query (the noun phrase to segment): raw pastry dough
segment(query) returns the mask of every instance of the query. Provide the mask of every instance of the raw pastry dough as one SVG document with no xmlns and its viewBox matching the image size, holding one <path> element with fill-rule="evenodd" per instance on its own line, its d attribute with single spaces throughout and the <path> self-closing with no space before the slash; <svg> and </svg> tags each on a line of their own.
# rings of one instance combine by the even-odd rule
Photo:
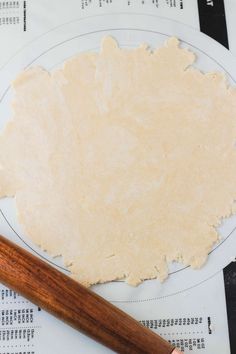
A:
<svg viewBox="0 0 236 354">
<path fill-rule="evenodd" d="M 100 53 L 83 53 L 65 62 L 63 67 L 50 73 L 38 67 L 22 72 L 14 82 L 13 119 L 8 122 L 1 135 L 0 142 L 0 196 L 15 196 L 19 220 L 28 236 L 53 256 L 62 255 L 65 263 L 77 279 L 86 285 L 125 278 L 129 284 L 136 285 L 145 279 L 156 278 L 163 280 L 168 274 L 167 262 L 176 261 L 197 268 L 203 265 L 211 248 L 218 238 L 216 227 L 220 224 L 221 218 L 231 215 L 236 192 L 236 150 L 234 146 L 236 135 L 236 89 L 227 86 L 224 75 L 219 73 L 202 73 L 190 65 L 194 62 L 194 53 L 179 47 L 178 39 L 170 38 L 165 46 L 152 52 L 145 45 L 129 50 L 120 49 L 114 39 L 108 37 L 103 40 Z"/>
</svg>

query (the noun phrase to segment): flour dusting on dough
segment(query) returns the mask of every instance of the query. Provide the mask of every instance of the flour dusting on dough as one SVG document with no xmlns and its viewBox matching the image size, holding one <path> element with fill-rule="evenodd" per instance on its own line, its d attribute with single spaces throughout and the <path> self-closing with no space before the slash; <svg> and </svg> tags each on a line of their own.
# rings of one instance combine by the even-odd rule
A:
<svg viewBox="0 0 236 354">
<path fill-rule="evenodd" d="M 231 215 L 236 197 L 236 150 L 234 146 L 236 138 L 236 89 L 227 86 L 224 75 L 219 73 L 204 74 L 191 66 L 195 57 L 193 53 L 180 47 L 177 39 L 171 37 L 163 47 L 152 52 L 144 45 L 134 49 L 120 49 L 114 39 L 107 37 L 103 41 L 100 53 L 83 53 L 65 62 L 63 68 L 54 70 L 51 74 L 39 67 L 29 69 L 21 73 L 14 82 L 13 118 L 5 125 L 0 137 L 0 196 L 15 196 L 19 220 L 28 236 L 53 256 L 62 255 L 64 262 L 78 280 L 87 285 L 125 278 L 128 283 L 135 285 L 146 279 L 154 278 L 165 279 L 168 273 L 168 262 L 175 261 L 197 268 L 202 266 L 218 237 L 217 228 L 222 218 Z"/>
</svg>

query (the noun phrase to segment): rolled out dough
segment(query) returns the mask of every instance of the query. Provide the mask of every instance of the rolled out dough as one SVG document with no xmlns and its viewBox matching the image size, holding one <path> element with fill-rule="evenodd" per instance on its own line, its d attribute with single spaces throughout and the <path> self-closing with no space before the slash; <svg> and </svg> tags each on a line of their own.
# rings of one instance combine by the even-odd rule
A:
<svg viewBox="0 0 236 354">
<path fill-rule="evenodd" d="M 100 53 L 83 53 L 65 62 L 63 67 L 50 73 L 39 67 L 29 69 L 21 73 L 14 82 L 13 116 L 2 131 L 0 139 L 0 196 L 15 196 L 18 212 L 18 218 L 28 236 L 37 244 L 54 256 L 62 255 L 65 264 L 76 278 L 86 285 L 125 278 L 129 284 L 135 285 L 146 279 L 154 278 L 165 279 L 168 273 L 168 262 L 177 261 L 195 268 L 202 266 L 218 236 L 216 228 L 224 217 L 232 215 L 236 190 L 236 89 L 228 86 L 222 73 L 202 73 L 191 66 L 195 58 L 193 53 L 180 47 L 177 39 L 171 37 L 163 47 L 152 52 L 144 44 L 135 49 L 120 49 L 114 39 L 107 37 L 103 40 Z"/>
</svg>

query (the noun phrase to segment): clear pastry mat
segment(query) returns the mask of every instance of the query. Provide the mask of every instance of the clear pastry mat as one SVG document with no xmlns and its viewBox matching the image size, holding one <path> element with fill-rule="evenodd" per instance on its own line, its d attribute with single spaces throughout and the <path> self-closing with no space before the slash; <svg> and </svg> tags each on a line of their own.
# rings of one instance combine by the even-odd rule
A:
<svg viewBox="0 0 236 354">
<path fill-rule="evenodd" d="M 92 287 L 95 291 L 156 331 L 188 353 L 212 353 L 217 347 L 217 353 L 230 354 L 228 335 L 224 288 L 222 269 L 235 258 L 236 237 L 236 218 L 233 217 L 223 223 L 220 229 L 221 240 L 213 249 L 205 266 L 197 271 L 175 264 L 170 265 L 170 277 L 162 284 L 155 280 L 146 281 L 137 288 L 133 288 L 122 282 L 114 282 Z M 10 115 L 9 103 L 12 95 L 9 85 L 19 71 L 26 67 L 40 65 L 49 70 L 61 65 L 64 60 L 79 52 L 98 49 L 102 37 L 108 34 L 116 38 L 121 47 L 135 47 L 144 41 L 154 48 L 160 45 L 170 36 L 175 36 L 181 39 L 181 46 L 190 48 L 196 53 L 198 58 L 195 65 L 203 71 L 223 70 L 234 85 L 236 81 L 236 67 L 234 57 L 223 47 L 213 40 L 188 26 L 169 20 L 151 15 L 133 14 L 129 13 L 121 15 L 101 14 L 91 17 L 81 18 L 59 26 L 28 43 L 0 69 L 0 128 Z M 2 328 L 0 328 L 0 353 L 18 353 L 22 350 L 32 354 L 65 354 L 69 352 L 94 353 L 106 353 L 108 350 L 56 320 L 18 295 L 2 287 L 0 287 L 2 316 Z M 63 271 L 67 272 L 59 260 L 54 260 L 32 244 L 23 233 L 16 219 L 14 200 L 6 199 L 0 201 L 0 232 L 21 245 L 52 262 Z M 11 339 L 10 330 L 14 332 Z"/>
</svg>

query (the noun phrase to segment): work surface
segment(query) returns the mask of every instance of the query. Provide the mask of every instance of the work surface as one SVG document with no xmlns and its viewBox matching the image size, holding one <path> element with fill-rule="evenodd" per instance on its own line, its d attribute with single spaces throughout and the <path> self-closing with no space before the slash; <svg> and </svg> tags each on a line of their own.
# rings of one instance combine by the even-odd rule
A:
<svg viewBox="0 0 236 354">
<path fill-rule="evenodd" d="M 228 5 L 231 1 L 225 1 L 227 28 L 224 20 L 223 1 L 211 8 L 197 8 L 197 1 L 176 1 L 176 6 L 160 1 L 157 9 L 149 0 L 143 5 L 138 1 L 115 1 L 108 5 L 102 1 L 100 8 L 97 1 L 86 2 L 71 1 L 69 7 L 67 1 L 49 2 L 41 0 L 34 4 L 23 1 L 16 2 L 11 9 L 3 9 L 3 1 L 0 1 L 2 7 L 0 11 L 1 23 L 9 21 L 9 25 L 3 25 L 0 29 L 0 42 L 3 50 L 0 57 L 1 72 L 0 91 L 1 97 L 0 116 L 7 116 L 9 111 L 8 104 L 10 97 L 6 90 L 9 83 L 21 69 L 28 65 L 41 65 L 50 70 L 80 50 L 96 49 L 101 38 L 106 34 L 112 34 L 119 37 L 124 46 L 134 46 L 144 40 L 156 47 L 168 36 L 174 35 L 186 42 L 185 46 L 193 46 L 201 58 L 200 65 L 204 63 L 206 70 L 222 69 L 236 77 L 233 67 L 233 59 L 228 58 L 227 51 L 203 35 L 198 37 L 199 29 L 229 48 L 232 53 L 236 53 L 235 28 L 231 20 L 236 8 L 229 9 Z M 229 334 L 235 333 L 235 263 L 222 270 L 235 256 L 234 230 L 236 221 L 232 220 L 225 227 L 223 233 L 225 241 L 210 256 L 209 262 L 202 271 L 193 273 L 188 269 L 170 269 L 172 275 L 165 285 L 150 281 L 135 289 L 120 283 L 113 283 L 106 286 L 96 286 L 95 290 L 138 319 L 145 325 L 160 333 L 167 339 L 185 349 L 185 353 L 201 353 L 211 354 L 217 344 L 223 354 L 230 354 L 229 348 L 226 309 L 228 312 Z M 105 349 L 57 321 L 9 290 L 1 288 L 1 304 L 0 353 L 17 354 L 21 351 L 32 354 L 64 354 L 77 348 L 83 353 L 106 353 Z M 0 205 L 2 211 L 0 225 L 0 231 L 22 245 L 26 242 L 44 257 L 49 257 L 31 244 L 16 222 L 13 201 L 7 200 Z M 119 16 L 108 15 L 101 18 L 102 13 L 116 12 L 130 12 Z M 235 351 L 235 344 L 231 334 L 231 354 Z M 131 12 L 147 13 L 149 16 L 131 15 Z M 100 15 L 90 20 L 80 19 L 92 15 Z M 218 20 L 217 30 L 212 26 L 217 16 Z M 176 21 L 184 23 L 187 27 L 179 25 Z M 168 17 L 169 21 L 155 16 Z M 51 338 L 58 338 L 52 344 Z M 12 17 L 10 25 L 9 13 Z M 225 286 L 227 303 L 225 300 Z M 197 28 L 195 32 L 191 27 Z M 18 55 L 13 54 L 19 50 Z"/>
</svg>

